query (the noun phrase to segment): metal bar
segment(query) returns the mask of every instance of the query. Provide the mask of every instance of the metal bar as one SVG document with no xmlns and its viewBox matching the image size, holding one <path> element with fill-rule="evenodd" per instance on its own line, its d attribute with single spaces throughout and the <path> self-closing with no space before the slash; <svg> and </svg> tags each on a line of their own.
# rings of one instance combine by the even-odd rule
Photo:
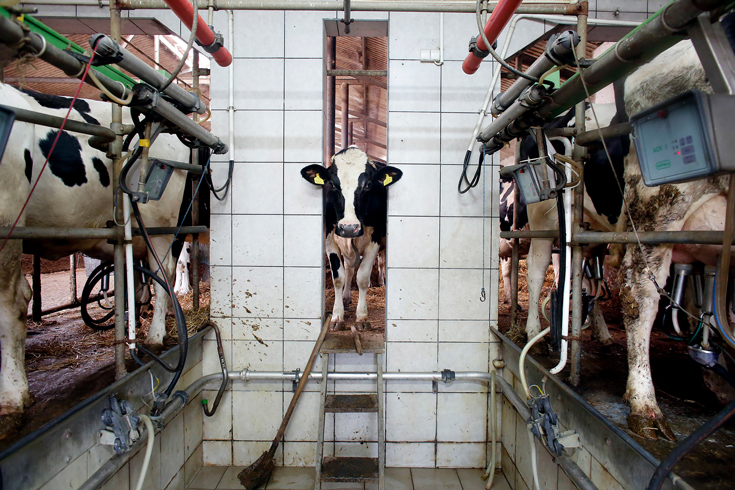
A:
<svg viewBox="0 0 735 490">
<path fill-rule="evenodd" d="M 123 242 L 123 227 L 119 225 L 115 227 L 116 239 L 114 246 L 114 267 L 117 272 L 114 276 L 115 322 L 115 343 L 114 350 L 115 372 L 115 379 L 120 380 L 128 374 L 125 364 L 126 337 L 125 306 L 125 248 Z M 110 147 L 113 163 L 113 181 L 112 186 L 113 202 L 121 204 L 114 208 L 115 218 L 115 223 L 124 223 L 130 216 L 124 217 L 122 201 L 126 197 L 119 187 L 119 177 L 123 168 L 122 149 L 122 136 L 117 136 L 116 140 Z M 121 13 L 117 4 L 112 4 L 110 8 L 110 29 L 111 37 L 119 44 L 121 40 Z M 119 104 L 111 103 L 111 130 L 116 134 L 121 134 L 122 120 L 122 108 Z"/>
<path fill-rule="evenodd" d="M 60 69 L 68 76 L 81 79 L 86 64 L 80 61 L 65 51 L 45 42 L 41 35 L 31 31 L 27 36 L 29 40 L 26 45 L 30 47 L 37 53 L 43 53 L 38 57 Z M 10 19 L 0 16 L 0 43 L 15 45 L 27 37 L 19 25 Z M 124 86 L 97 71 L 96 75 L 101 84 L 114 95 L 118 97 L 124 97 Z M 96 86 L 89 76 L 84 81 L 90 85 Z"/>
<path fill-rule="evenodd" d="M 60 128 L 64 118 L 15 107 L 2 105 L 0 107 L 12 110 L 15 114 L 15 120 L 35 124 L 56 128 Z M 109 143 L 115 140 L 116 134 L 108 128 L 102 126 L 79 122 L 72 120 L 67 120 L 64 126 L 64 131 L 72 131 L 100 137 L 104 143 Z"/>
<path fill-rule="evenodd" d="M 97 34 L 92 37 L 91 43 L 96 42 L 98 52 L 106 56 L 122 55 L 122 59 L 116 63 L 118 66 L 126 70 L 147 83 L 157 90 L 165 84 L 169 78 L 151 67 L 142 60 L 127 50 L 109 36 L 102 34 Z M 185 107 L 200 114 L 206 113 L 206 107 L 197 94 L 185 90 L 175 83 L 171 83 L 163 92 L 166 95 L 180 103 Z"/>
<path fill-rule="evenodd" d="M 581 379 L 581 362 L 582 346 L 580 340 L 582 321 L 582 247 L 575 243 L 572 247 L 572 280 L 571 284 L 573 295 L 571 303 L 572 310 L 570 330 L 571 337 L 569 361 L 571 365 L 569 380 L 572 386 L 578 386 Z M 584 166 L 579 164 L 579 183 L 573 190 L 573 223 L 571 227 L 572 232 L 581 231 L 584 218 L 583 214 L 584 206 Z M 580 59 L 585 58 L 587 45 L 587 15 L 578 15 L 577 31 L 580 37 L 580 41 L 576 48 L 576 56 Z M 585 103 L 582 99 L 576 106 L 575 129 L 579 134 L 585 131 Z M 582 162 L 586 152 L 584 148 L 575 143 L 572 155 L 575 162 Z"/>
<path fill-rule="evenodd" d="M 327 76 L 351 76 L 355 77 L 360 76 L 374 76 L 383 77 L 387 76 L 387 70 L 357 70 L 337 69 L 331 70 L 327 70 Z"/>
<path fill-rule="evenodd" d="M 658 232 L 637 232 L 642 244 L 708 244 L 721 245 L 723 231 L 660 231 Z M 582 231 L 573 234 L 571 243 L 590 244 L 604 244 L 611 243 L 634 244 L 638 243 L 634 232 L 610 232 Z M 541 230 L 539 231 L 518 231 L 500 232 L 500 237 L 508 239 L 513 238 L 558 238 L 558 230 Z"/>
<path fill-rule="evenodd" d="M 192 308 L 195 310 L 199 308 L 199 237 L 196 233 L 192 238 L 192 243 L 190 257 L 190 262 L 192 273 Z M 199 225 L 199 209 L 200 195 L 197 191 L 198 183 L 195 179 L 191 183 L 192 198 L 191 221 L 193 226 Z M 194 89 L 199 90 L 199 54 L 198 50 L 193 50 L 193 59 L 192 64 L 193 80 L 192 85 Z M 191 150 L 191 164 L 196 166 L 203 171 L 203 167 L 199 166 L 199 149 L 195 148 Z M 198 114 L 194 114 L 194 122 L 198 122 Z"/>
<path fill-rule="evenodd" d="M 597 129 L 581 133 L 576 137 L 575 142 L 577 145 L 586 147 L 601 144 L 600 133 L 602 133 L 602 138 L 607 139 L 612 137 L 630 134 L 632 130 L 632 125 L 628 122 L 624 122 L 624 123 L 613 125 L 603 128 L 598 131 Z"/>
<path fill-rule="evenodd" d="M 512 245 L 511 270 L 511 282 L 510 286 L 511 290 L 510 323 L 513 329 L 517 324 L 518 303 L 519 267 L 519 238 L 512 238 Z M 516 187 L 514 193 L 513 228 L 513 230 L 517 230 L 517 226 L 519 218 L 520 194 L 518 187 Z M 516 140 L 515 163 L 519 165 L 520 159 L 520 140 Z"/>
<path fill-rule="evenodd" d="M 349 132 L 348 128 L 349 120 L 349 84 L 341 84 L 341 97 L 342 101 L 341 106 L 341 125 L 340 129 L 341 145 L 342 151 L 348 147 L 349 139 Z"/>
<path fill-rule="evenodd" d="M 351 32 L 350 25 L 352 21 L 351 14 L 351 0 L 344 0 L 344 17 L 343 22 L 345 26 L 345 33 L 348 34 Z"/>
<path fill-rule="evenodd" d="M 377 372 L 377 386 L 378 406 L 379 410 L 378 417 L 378 433 L 379 445 L 378 449 L 379 467 L 379 481 L 378 490 L 385 490 L 385 460 L 386 456 L 385 423 L 385 402 L 383 378 L 383 354 L 376 354 Z"/>
<path fill-rule="evenodd" d="M 77 303 L 77 285 L 76 278 L 77 260 L 77 256 L 75 252 L 70 255 L 70 299 L 72 303 Z"/>
<path fill-rule="evenodd" d="M 430 1 L 395 0 L 391 1 L 351 0 L 351 11 L 406 12 L 441 12 L 474 13 L 476 3 L 471 1 L 450 1 L 444 2 Z M 331 11 L 344 10 L 344 0 L 317 0 L 217 0 L 213 2 L 216 10 L 246 10 Z M 564 15 L 574 15 L 580 11 L 582 2 L 578 4 L 570 4 L 567 0 L 553 1 L 540 2 L 527 1 L 518 8 L 517 13 L 551 14 Z M 128 9 L 167 9 L 166 3 L 162 0 L 127 0 L 123 8 Z M 198 0 L 199 8 L 206 8 L 209 0 Z M 490 2 L 487 7 L 491 13 L 498 2 Z"/>
<path fill-rule="evenodd" d="M 42 309 L 41 286 L 40 256 L 34 253 L 33 258 L 32 285 L 32 297 L 33 301 L 32 308 L 32 320 L 35 322 L 40 322 L 42 318 Z"/>
<path fill-rule="evenodd" d="M 43 316 L 65 310 L 74 308 L 80 306 L 80 302 L 78 301 L 72 301 L 68 303 L 50 308 L 42 311 Z M 90 302 L 98 301 L 99 299 L 103 299 L 103 296 L 100 294 L 89 298 Z"/>
<path fill-rule="evenodd" d="M 326 75 L 326 108 L 324 148 L 324 162 L 330 162 L 334 154 L 335 144 L 336 94 L 336 77 Z M 332 70 L 336 65 L 336 37 L 327 37 L 326 58 L 326 70 Z"/>
<path fill-rule="evenodd" d="M 103 240 L 107 239 L 114 240 L 123 234 L 115 228 L 55 228 L 33 227 L 16 227 L 9 239 L 11 240 L 22 239 L 94 239 Z M 146 228 L 148 235 L 175 235 L 177 231 L 181 234 L 195 234 L 204 233 L 209 229 L 205 226 L 199 225 L 198 226 L 172 227 L 156 227 Z M 5 239 L 10 232 L 11 227 L 0 227 L 0 239 Z M 141 233 L 139 229 L 133 227 L 133 236 L 140 236 Z"/>
<path fill-rule="evenodd" d="M 733 4 L 732 0 L 679 0 L 669 4 L 630 33 L 595 61 L 593 65 L 583 71 L 584 79 L 591 95 L 642 65 L 686 37 L 684 29 L 694 21 L 700 13 Z M 566 82 L 543 103 L 539 107 L 537 111 L 540 116 L 548 118 L 555 116 L 565 111 L 584 99 L 585 94 L 580 76 L 576 74 Z"/>
</svg>

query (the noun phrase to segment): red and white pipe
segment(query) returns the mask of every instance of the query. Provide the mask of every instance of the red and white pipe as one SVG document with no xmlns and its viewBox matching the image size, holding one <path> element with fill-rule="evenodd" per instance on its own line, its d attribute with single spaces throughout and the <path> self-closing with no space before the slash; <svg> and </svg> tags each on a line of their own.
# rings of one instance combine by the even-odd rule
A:
<svg viewBox="0 0 735 490">
<path fill-rule="evenodd" d="M 490 43 L 495 42 L 500 34 L 507 24 L 522 2 L 522 0 L 499 0 L 484 28 L 485 35 Z M 469 53 L 466 58 L 462 66 L 463 70 L 466 74 L 474 74 L 477 70 L 482 62 L 482 58 L 477 57 L 474 53 Z M 482 51 L 486 51 L 487 48 L 481 36 L 478 36 L 477 43 L 477 48 Z"/>
<path fill-rule="evenodd" d="M 165 2 L 183 23 L 191 30 L 194 13 L 194 9 L 191 1 L 187 0 L 165 0 Z M 210 46 L 215 42 L 215 34 L 202 17 L 198 15 L 198 21 L 196 35 L 197 40 L 205 47 Z M 220 66 L 225 67 L 229 66 L 232 62 L 233 58 L 229 51 L 223 46 L 211 54 L 214 59 Z"/>
</svg>

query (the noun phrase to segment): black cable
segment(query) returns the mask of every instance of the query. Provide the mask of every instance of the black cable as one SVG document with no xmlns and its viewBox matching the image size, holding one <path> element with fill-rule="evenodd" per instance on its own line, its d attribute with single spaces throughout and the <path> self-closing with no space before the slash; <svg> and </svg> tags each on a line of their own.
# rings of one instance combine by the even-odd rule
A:
<svg viewBox="0 0 735 490">
<path fill-rule="evenodd" d="M 176 367 L 174 375 L 169 385 L 164 393 L 164 401 L 169 397 L 182 374 L 186 360 L 188 349 L 188 333 L 185 320 L 182 309 L 174 292 L 167 273 L 160 260 L 151 242 L 141 216 L 139 208 L 137 203 L 133 201 L 131 206 L 140 230 L 146 244 L 154 258 L 159 269 L 162 271 L 165 284 L 160 281 L 160 277 L 152 272 L 150 272 L 152 278 L 162 285 L 170 297 L 173 304 L 176 321 L 180 351 L 179 356 L 179 361 Z M 144 347 L 140 346 L 140 350 L 150 356 L 165 368 L 169 370 L 165 362 L 145 349 Z M 134 349 L 131 349 L 131 355 L 135 355 Z M 140 270 L 145 273 L 147 270 Z"/>
<path fill-rule="evenodd" d="M 485 151 L 485 146 L 483 145 L 480 151 L 477 168 L 471 182 L 467 177 L 467 173 L 469 166 L 471 155 L 471 149 L 466 152 L 461 175 L 458 184 L 458 192 L 462 195 L 478 185 L 484 161 Z M 463 190 L 463 181 L 467 185 Z"/>
<path fill-rule="evenodd" d="M 735 415 L 735 402 L 732 402 L 716 415 L 691 434 L 659 463 L 647 487 L 648 490 L 658 490 L 662 487 L 665 480 L 669 474 L 680 460 L 690 452 L 700 443 L 708 438 L 723 425 Z"/>
<path fill-rule="evenodd" d="M 234 167 L 234 160 L 230 159 L 229 164 L 228 175 L 226 183 L 221 187 L 216 190 L 212 180 L 211 169 L 211 165 L 207 171 L 206 176 L 207 183 L 212 193 L 217 200 L 221 202 L 225 200 L 228 193 L 233 173 Z M 217 193 L 223 191 L 224 189 L 224 193 L 221 198 Z M 211 152 L 210 155 L 211 158 Z"/>
</svg>

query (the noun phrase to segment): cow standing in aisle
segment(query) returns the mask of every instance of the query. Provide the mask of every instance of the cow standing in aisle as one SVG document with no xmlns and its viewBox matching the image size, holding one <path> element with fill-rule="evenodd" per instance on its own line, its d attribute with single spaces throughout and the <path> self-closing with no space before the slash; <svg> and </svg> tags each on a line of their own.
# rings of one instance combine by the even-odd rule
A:
<svg viewBox="0 0 735 490">
<path fill-rule="evenodd" d="M 355 146 L 351 146 L 334 155 L 328 168 L 315 164 L 304 167 L 301 171 L 302 177 L 309 182 L 322 187 L 326 238 L 325 250 L 330 263 L 335 291 L 335 298 L 330 329 L 337 330 L 344 326 L 345 308 L 351 301 L 350 285 L 356 268 L 359 297 L 356 313 L 357 328 L 368 326 L 367 291 L 374 262 L 386 235 L 387 215 L 387 187 L 398 181 L 403 172 L 394 167 L 374 162 L 361 150 Z"/>
<path fill-rule="evenodd" d="M 104 153 L 89 146 L 89 136 L 62 131 L 56 146 L 20 221 L 19 226 L 66 228 L 104 228 L 114 217 L 112 178 L 112 162 Z M 19 426 L 24 407 L 32 403 L 24 367 L 27 305 L 30 299 L 30 287 L 21 273 L 21 253 L 29 253 L 53 260 L 78 252 L 97 259 L 110 260 L 113 256 L 113 246 L 105 240 L 85 239 L 64 240 L 10 240 L 0 253 L 0 345 L 2 361 L 0 368 L 0 439 Z M 3 226 L 12 226 L 28 196 L 31 183 L 38 179 L 42 166 L 58 133 L 58 129 L 16 122 L 0 166 L 0 218 Z M 185 171 L 175 170 L 161 199 L 139 207 L 146 226 L 176 226 L 186 178 Z M 0 82 L 0 103 L 9 106 L 64 117 L 72 99 L 26 91 L 22 92 Z M 69 116 L 71 120 L 109 126 L 111 119 L 111 104 L 102 102 L 77 99 Z M 153 348 L 162 346 L 165 333 L 165 320 L 168 298 L 163 288 L 156 284 L 156 306 L 146 343 Z M 151 147 L 150 156 L 188 162 L 190 151 L 174 135 L 162 134 Z M 171 252 L 164 260 L 173 236 L 152 236 L 151 240 L 170 279 L 173 275 L 176 259 Z M 156 262 L 140 237 L 133 239 L 135 258 Z M 124 123 L 131 123 L 128 111 L 124 111 Z"/>
</svg>

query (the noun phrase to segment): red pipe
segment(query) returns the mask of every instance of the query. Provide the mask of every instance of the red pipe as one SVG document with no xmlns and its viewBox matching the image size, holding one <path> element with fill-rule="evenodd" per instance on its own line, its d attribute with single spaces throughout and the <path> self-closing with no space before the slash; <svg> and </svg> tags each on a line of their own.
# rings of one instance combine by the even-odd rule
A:
<svg viewBox="0 0 735 490">
<path fill-rule="evenodd" d="M 490 43 L 495 42 L 501 32 L 505 27 L 522 2 L 522 0 L 499 0 L 484 28 L 485 35 Z M 474 53 L 470 52 L 467 56 L 462 66 L 463 70 L 466 74 L 474 74 L 477 70 L 482 62 L 482 58 L 477 57 Z M 477 38 L 477 48 L 482 51 L 488 50 L 481 36 Z"/>
<path fill-rule="evenodd" d="M 165 0 L 165 2 L 183 23 L 191 30 L 194 12 L 192 2 L 188 0 Z M 197 40 L 205 47 L 212 45 L 215 41 L 215 34 L 200 15 L 198 20 L 196 36 Z M 232 56 L 226 48 L 222 46 L 216 52 L 210 53 L 218 64 L 223 67 L 229 66 L 232 62 Z"/>
</svg>

